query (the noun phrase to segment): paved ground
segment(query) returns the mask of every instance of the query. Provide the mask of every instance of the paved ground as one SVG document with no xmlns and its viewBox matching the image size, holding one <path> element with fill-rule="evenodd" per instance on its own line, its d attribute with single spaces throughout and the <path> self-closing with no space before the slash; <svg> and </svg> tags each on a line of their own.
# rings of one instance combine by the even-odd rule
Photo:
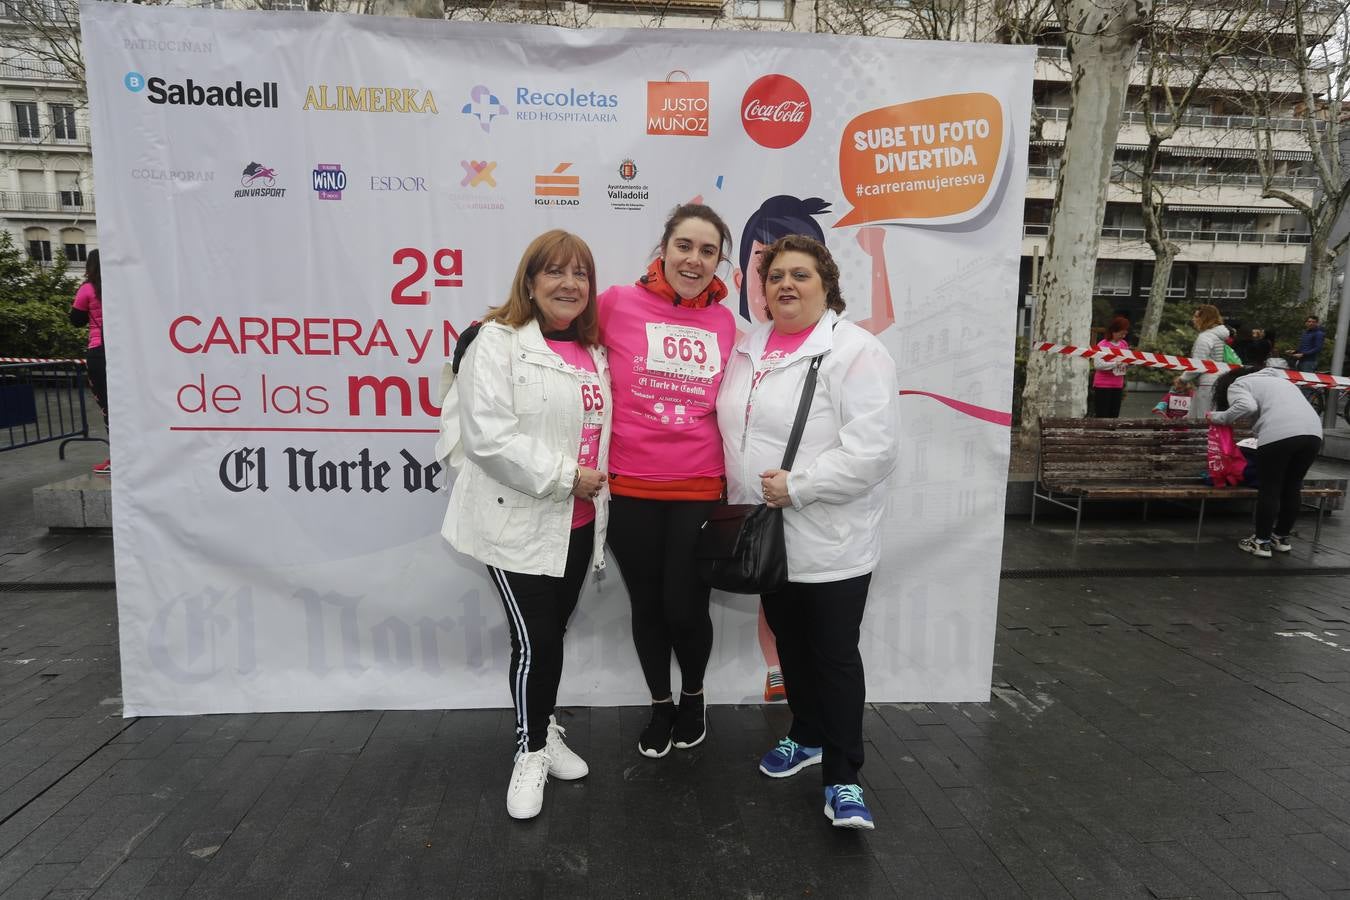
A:
<svg viewBox="0 0 1350 900">
<path fill-rule="evenodd" d="M 115 609 L 109 535 L 43 534 L 24 501 L 33 485 L 79 473 L 103 455 L 91 445 L 58 464 L 51 446 L 0 454 L 0 897 L 391 897 L 1083 897 L 1350 896 L 1350 596 L 1340 572 L 1350 571 L 1350 524 L 1333 517 L 1324 550 L 1259 562 L 1234 550 L 1246 519 L 1215 516 L 1197 545 L 1189 517 L 1126 524 L 1096 515 L 1075 552 L 1065 520 L 1008 523 L 992 701 L 980 704 L 880 705 L 868 709 L 865 785 L 879 825 L 874 834 L 837 833 L 825 825 L 813 776 L 772 783 L 754 772 L 754 762 L 784 725 L 782 707 L 713 707 L 706 744 L 656 762 L 633 752 L 643 709 L 566 710 L 569 741 L 592 765 L 582 783 L 551 783 L 544 815 L 527 824 L 508 821 L 502 803 L 511 722 L 506 711 L 291 714 L 122 719 L 120 708 Z"/>
</svg>

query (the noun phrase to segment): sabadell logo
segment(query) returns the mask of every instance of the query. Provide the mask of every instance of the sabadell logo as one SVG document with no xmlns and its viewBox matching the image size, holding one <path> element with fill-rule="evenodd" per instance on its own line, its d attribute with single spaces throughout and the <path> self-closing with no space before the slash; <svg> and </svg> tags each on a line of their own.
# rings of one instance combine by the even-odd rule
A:
<svg viewBox="0 0 1350 900">
<path fill-rule="evenodd" d="M 146 92 L 146 98 L 151 104 L 175 106 L 202 106 L 264 108 L 274 109 L 278 107 L 278 82 L 263 82 L 255 87 L 246 87 L 241 80 L 227 85 L 202 85 L 189 78 L 178 84 L 157 76 L 146 77 L 132 70 L 123 77 L 124 86 L 133 93 Z"/>
<path fill-rule="evenodd" d="M 810 99 L 805 89 L 794 79 L 779 73 L 760 77 L 747 89 L 741 104 L 742 123 L 747 135 L 759 145 L 772 149 L 781 149 L 796 143 L 809 128 L 811 117 Z"/>
</svg>

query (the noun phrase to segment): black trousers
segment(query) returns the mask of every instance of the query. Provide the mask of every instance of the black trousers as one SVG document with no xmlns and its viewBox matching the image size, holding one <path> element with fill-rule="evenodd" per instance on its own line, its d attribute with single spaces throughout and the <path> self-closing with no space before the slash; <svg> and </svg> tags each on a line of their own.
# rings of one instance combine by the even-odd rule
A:
<svg viewBox="0 0 1350 900">
<path fill-rule="evenodd" d="M 489 566 L 488 571 L 503 601 L 511 639 L 510 688 L 516 714 L 516 745 L 518 751 L 538 751 L 545 747 L 550 714 L 554 712 L 563 664 L 563 638 L 583 586 L 593 551 L 594 523 L 572 530 L 563 577 L 518 574 Z"/>
<path fill-rule="evenodd" d="M 672 651 L 679 665 L 683 690 L 693 694 L 701 690 L 713 643 L 713 631 L 709 608 L 710 587 L 698 576 L 693 549 L 701 528 L 717 501 L 670 501 L 611 496 L 607 540 L 621 573 L 631 601 L 633 641 L 646 682 L 653 700 L 671 696 L 670 663 Z"/>
<path fill-rule="evenodd" d="M 1269 540 L 1273 532 L 1287 537 L 1293 529 L 1301 504 L 1301 490 L 1303 479 L 1318 455 L 1322 442 L 1320 436 L 1304 435 L 1259 445 L 1255 451 L 1259 482 L 1258 497 L 1254 518 L 1254 534 L 1258 539 Z"/>
<path fill-rule="evenodd" d="M 108 403 L 106 357 L 104 347 L 100 346 L 86 350 L 86 363 L 89 385 L 97 403 L 101 410 L 106 427 L 108 420 Z"/>
<path fill-rule="evenodd" d="M 789 583 L 781 591 L 761 597 L 766 619 L 775 636 L 793 722 L 788 736 L 801 745 L 823 747 L 822 778 L 825 785 L 857 783 L 864 756 L 862 726 L 866 689 L 859 643 L 860 627 L 872 575 L 868 574 L 841 581 L 815 584 Z"/>
<path fill-rule="evenodd" d="M 1123 395 L 1123 388 L 1112 388 L 1094 387 L 1094 415 L 1098 418 L 1118 418 L 1120 411 Z"/>
</svg>

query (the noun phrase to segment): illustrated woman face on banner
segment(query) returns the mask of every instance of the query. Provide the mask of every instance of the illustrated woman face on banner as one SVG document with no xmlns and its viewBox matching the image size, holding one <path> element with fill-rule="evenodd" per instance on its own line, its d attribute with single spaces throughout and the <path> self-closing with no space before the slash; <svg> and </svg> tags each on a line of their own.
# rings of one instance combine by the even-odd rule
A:
<svg viewBox="0 0 1350 900">
<path fill-rule="evenodd" d="M 783 237 L 794 234 L 805 235 L 825 243 L 823 231 L 815 218 L 830 211 L 830 203 L 820 198 L 802 199 L 788 195 L 777 195 L 766 200 L 745 224 L 740 244 L 739 268 L 734 277 L 740 296 L 739 314 L 748 322 L 762 322 L 768 319 L 765 309 L 765 299 L 759 272 L 759 264 L 764 248 Z"/>
</svg>

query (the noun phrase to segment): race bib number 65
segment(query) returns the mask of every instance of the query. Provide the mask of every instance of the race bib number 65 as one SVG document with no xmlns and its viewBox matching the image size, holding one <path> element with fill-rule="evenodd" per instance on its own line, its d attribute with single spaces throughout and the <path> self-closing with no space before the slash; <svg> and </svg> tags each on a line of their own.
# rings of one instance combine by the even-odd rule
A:
<svg viewBox="0 0 1350 900">
<path fill-rule="evenodd" d="M 647 345 L 646 367 L 649 372 L 697 378 L 712 378 L 720 372 L 721 361 L 715 333 L 694 327 L 662 323 L 646 323 Z"/>
</svg>

